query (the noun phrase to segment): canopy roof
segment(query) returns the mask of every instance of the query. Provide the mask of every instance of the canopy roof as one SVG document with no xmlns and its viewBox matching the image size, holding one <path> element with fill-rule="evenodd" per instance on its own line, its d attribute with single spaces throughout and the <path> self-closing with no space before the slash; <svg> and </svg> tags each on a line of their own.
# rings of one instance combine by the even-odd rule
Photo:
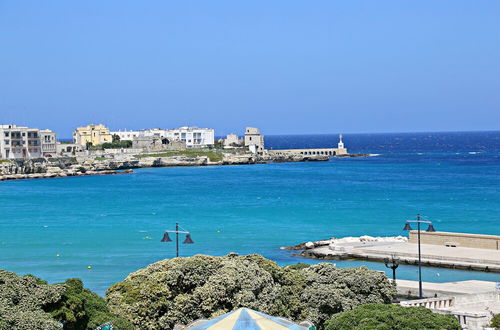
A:
<svg viewBox="0 0 500 330">
<path fill-rule="evenodd" d="M 232 329 L 237 330 L 241 329 L 254 330 L 284 330 L 288 329 L 301 330 L 307 330 L 309 327 L 300 326 L 286 319 L 275 317 L 265 314 L 246 308 L 241 308 L 210 320 L 198 322 L 186 328 L 188 329 L 197 330 L 203 330 L 207 329 L 212 330 L 228 330 Z"/>
</svg>

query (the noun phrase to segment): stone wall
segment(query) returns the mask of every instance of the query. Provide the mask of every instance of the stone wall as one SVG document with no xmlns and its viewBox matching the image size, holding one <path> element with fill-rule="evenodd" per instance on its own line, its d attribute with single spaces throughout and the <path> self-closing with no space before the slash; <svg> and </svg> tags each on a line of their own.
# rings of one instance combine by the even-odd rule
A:
<svg viewBox="0 0 500 330">
<path fill-rule="evenodd" d="M 463 247 L 487 249 L 500 250 L 500 236 L 494 235 L 486 235 L 462 233 L 444 232 L 431 232 L 421 231 L 421 243 L 424 244 L 446 246 Z M 409 243 L 417 243 L 417 230 L 412 230 L 409 235 Z"/>
</svg>

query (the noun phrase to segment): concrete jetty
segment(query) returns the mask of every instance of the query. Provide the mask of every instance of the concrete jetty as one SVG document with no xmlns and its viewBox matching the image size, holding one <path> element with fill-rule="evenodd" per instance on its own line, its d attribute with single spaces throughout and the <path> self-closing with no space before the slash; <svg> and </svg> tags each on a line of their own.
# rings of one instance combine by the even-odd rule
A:
<svg viewBox="0 0 500 330">
<path fill-rule="evenodd" d="M 300 255 L 311 258 L 336 260 L 353 259 L 381 262 L 385 259 L 393 256 L 398 257 L 401 264 L 417 265 L 418 261 L 418 245 L 401 237 L 382 237 L 376 238 L 368 236 L 363 236 L 358 238 L 352 238 L 334 239 L 305 243 L 296 247 L 296 249 L 303 249 Z M 421 255 L 422 265 L 428 266 L 491 272 L 500 272 L 500 250 L 443 245 L 427 244 L 421 244 Z"/>
</svg>

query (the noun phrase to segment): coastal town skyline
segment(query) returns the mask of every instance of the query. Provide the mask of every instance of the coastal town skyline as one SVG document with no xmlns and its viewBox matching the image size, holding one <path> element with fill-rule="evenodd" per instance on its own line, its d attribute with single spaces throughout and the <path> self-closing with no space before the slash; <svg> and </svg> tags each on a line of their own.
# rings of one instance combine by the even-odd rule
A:
<svg viewBox="0 0 500 330">
<path fill-rule="evenodd" d="M 67 141 L 71 140 L 75 129 L 81 126 L 94 125 L 104 125 L 109 128 L 112 132 L 145 131 L 153 129 L 157 129 L 170 130 L 184 127 L 204 129 L 210 129 L 214 130 L 214 137 L 219 138 L 223 138 L 228 135 L 235 134 L 239 136 L 243 136 L 242 130 L 245 126 L 249 126 L 248 124 L 225 131 L 221 131 L 213 127 L 193 124 L 175 125 L 161 124 L 146 126 L 148 127 L 139 127 L 132 125 L 129 127 L 118 127 L 97 120 L 93 122 L 89 121 L 78 124 L 74 127 L 63 130 L 57 130 L 52 127 L 46 127 L 35 124 L 25 124 L 32 121 L 1 122 L 0 125 L 14 125 L 22 127 L 28 127 L 41 130 L 49 130 L 55 132 L 59 141 Z M 349 130 L 328 131 L 320 133 L 316 132 L 288 132 L 284 131 L 280 133 L 271 133 L 265 135 L 285 136 L 290 135 L 324 135 L 347 134 L 385 134 L 438 133 L 442 133 L 492 132 L 500 131 L 500 129 L 474 129 L 452 130 L 440 129 L 442 130 L 429 130 L 424 128 L 419 130 L 407 131 L 396 130 L 392 131 L 347 131 Z"/>
<path fill-rule="evenodd" d="M 247 5 L 223 0 L 216 4 L 151 1 L 147 3 L 114 1 L 71 4 L 56 0 L 51 6 L 34 1 L 3 1 L 0 8 L 0 42 L 8 51 L 0 53 L 0 122 L 52 129 L 68 138 L 74 127 L 94 123 L 105 123 L 112 129 L 136 129 L 161 126 L 172 127 L 189 126 L 212 127 L 222 135 L 231 133 L 235 127 L 255 126 L 270 134 L 354 133 L 498 130 L 500 121 L 500 68 L 496 60 L 500 53 L 498 1 L 482 1 L 480 6 L 467 1 L 419 2 L 403 6 L 396 1 L 340 3 L 321 1 L 312 6 L 304 2 L 255 2 Z"/>
<path fill-rule="evenodd" d="M 0 330 L 133 330 L 137 329 L 168 330 L 240 329 L 349 330 L 479 330 L 500 329 L 500 0 L 340 1 L 256 0 L 252 1 L 98 0 L 76 1 L 0 0 L 0 271 Z"/>
</svg>

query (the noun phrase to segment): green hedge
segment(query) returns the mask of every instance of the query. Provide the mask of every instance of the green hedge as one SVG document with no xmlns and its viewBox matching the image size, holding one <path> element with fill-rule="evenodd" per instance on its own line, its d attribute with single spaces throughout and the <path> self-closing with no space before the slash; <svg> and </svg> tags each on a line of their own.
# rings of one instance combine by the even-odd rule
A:
<svg viewBox="0 0 500 330">
<path fill-rule="evenodd" d="M 326 323 L 325 330 L 374 330 L 378 329 L 391 330 L 401 330 L 399 329 L 412 330 L 433 329 L 440 330 L 460 330 L 461 327 L 457 319 L 451 315 L 445 315 L 434 313 L 429 309 L 422 307 L 403 307 L 399 305 L 371 304 L 366 304 L 349 311 L 346 311 L 333 316 L 331 320 Z"/>
</svg>

